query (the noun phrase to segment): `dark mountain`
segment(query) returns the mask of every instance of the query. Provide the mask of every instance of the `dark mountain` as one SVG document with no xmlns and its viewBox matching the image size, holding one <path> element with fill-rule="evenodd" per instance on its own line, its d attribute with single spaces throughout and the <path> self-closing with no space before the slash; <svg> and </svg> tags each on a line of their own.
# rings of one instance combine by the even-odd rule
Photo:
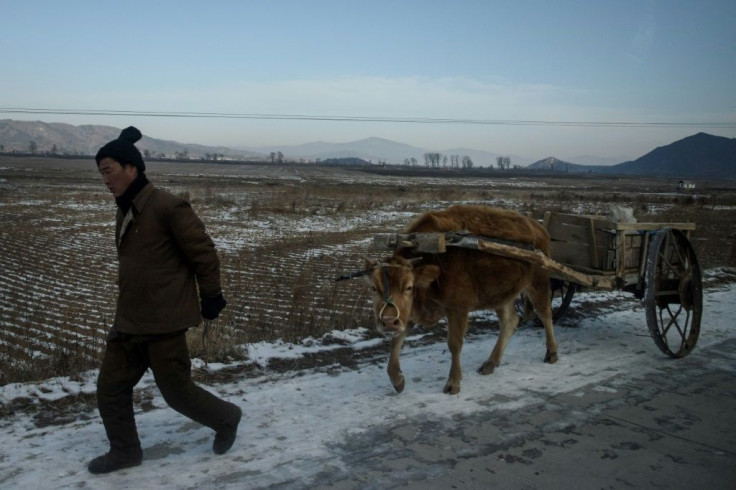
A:
<svg viewBox="0 0 736 490">
<path fill-rule="evenodd" d="M 320 161 L 321 165 L 327 165 L 344 166 L 348 165 L 359 166 L 367 166 L 372 165 L 370 162 L 356 157 L 349 157 L 347 158 L 331 158 L 325 159 Z"/>
<path fill-rule="evenodd" d="M 607 156 L 588 155 L 581 155 L 569 156 L 564 160 L 572 163 L 579 164 L 599 166 L 608 166 L 631 160 L 633 156 L 629 155 Z"/>
<path fill-rule="evenodd" d="M 536 170 L 542 170 L 559 172 L 578 173 L 589 172 L 592 166 L 572 163 L 560 160 L 554 157 L 549 157 L 542 160 L 540 160 L 529 165 L 525 168 Z"/>
<path fill-rule="evenodd" d="M 607 173 L 643 175 L 678 178 L 730 179 L 736 179 L 736 138 L 729 138 L 711 135 L 702 132 L 664 146 L 659 147 L 636 160 L 619 164 L 605 169 Z"/>
<path fill-rule="evenodd" d="M 736 139 L 711 135 L 702 132 L 656 149 L 635 160 L 610 166 L 573 164 L 550 157 L 532 164 L 526 168 L 537 170 L 558 171 L 572 173 L 600 173 L 618 175 L 637 175 L 683 179 L 717 179 L 736 180 Z"/>
</svg>

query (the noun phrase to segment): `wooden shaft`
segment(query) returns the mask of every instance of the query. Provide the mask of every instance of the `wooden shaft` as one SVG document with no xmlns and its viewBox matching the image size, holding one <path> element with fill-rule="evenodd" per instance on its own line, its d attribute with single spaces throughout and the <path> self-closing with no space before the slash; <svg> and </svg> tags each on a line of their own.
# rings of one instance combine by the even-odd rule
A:
<svg viewBox="0 0 736 490">
<path fill-rule="evenodd" d="M 449 246 L 458 246 L 464 248 L 475 248 L 479 250 L 510 258 L 524 261 L 534 263 L 562 278 L 584 286 L 615 290 L 615 282 L 614 277 L 583 274 L 552 260 L 539 250 L 531 251 L 497 243 L 490 242 L 476 238 L 463 238 L 460 242 L 447 245 Z"/>
</svg>

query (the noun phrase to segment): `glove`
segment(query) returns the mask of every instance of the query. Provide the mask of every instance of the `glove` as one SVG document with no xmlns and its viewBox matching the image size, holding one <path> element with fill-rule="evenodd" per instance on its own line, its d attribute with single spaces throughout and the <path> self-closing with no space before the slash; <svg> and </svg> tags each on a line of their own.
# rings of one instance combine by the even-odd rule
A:
<svg viewBox="0 0 736 490">
<path fill-rule="evenodd" d="M 217 318 L 222 310 L 226 305 L 227 303 L 222 294 L 222 293 L 217 296 L 212 298 L 201 298 L 201 316 L 208 320 L 213 320 Z"/>
</svg>

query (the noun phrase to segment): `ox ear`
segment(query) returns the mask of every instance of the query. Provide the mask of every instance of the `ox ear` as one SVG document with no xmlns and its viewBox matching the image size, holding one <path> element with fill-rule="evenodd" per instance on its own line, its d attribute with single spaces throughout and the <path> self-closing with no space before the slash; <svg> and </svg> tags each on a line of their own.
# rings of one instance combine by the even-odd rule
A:
<svg viewBox="0 0 736 490">
<path fill-rule="evenodd" d="M 414 269 L 414 286 L 418 288 L 425 289 L 429 287 L 431 283 L 435 281 L 439 277 L 440 273 L 440 268 L 435 265 L 425 265 Z"/>
<path fill-rule="evenodd" d="M 370 271 L 372 270 L 378 265 L 379 261 L 376 259 L 371 259 L 365 256 L 361 255 L 360 254 L 360 258 L 363 259 L 366 271 Z"/>
</svg>

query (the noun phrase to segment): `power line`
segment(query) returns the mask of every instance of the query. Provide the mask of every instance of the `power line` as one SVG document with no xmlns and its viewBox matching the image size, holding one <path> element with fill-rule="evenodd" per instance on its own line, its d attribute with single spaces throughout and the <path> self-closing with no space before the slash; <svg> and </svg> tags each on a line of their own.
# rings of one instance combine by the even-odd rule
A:
<svg viewBox="0 0 736 490">
<path fill-rule="evenodd" d="M 645 122 L 623 121 L 567 121 L 490 119 L 401 117 L 312 115 L 300 114 L 221 113 L 217 112 L 168 112 L 146 111 L 104 110 L 27 108 L 0 108 L 0 113 L 60 115 L 113 116 L 181 118 L 209 118 L 234 119 L 325 121 L 342 122 L 375 122 L 425 124 L 457 124 L 511 126 L 546 126 L 569 127 L 684 127 L 707 128 L 736 128 L 736 121 L 730 122 L 719 121 L 713 122 Z"/>
</svg>

